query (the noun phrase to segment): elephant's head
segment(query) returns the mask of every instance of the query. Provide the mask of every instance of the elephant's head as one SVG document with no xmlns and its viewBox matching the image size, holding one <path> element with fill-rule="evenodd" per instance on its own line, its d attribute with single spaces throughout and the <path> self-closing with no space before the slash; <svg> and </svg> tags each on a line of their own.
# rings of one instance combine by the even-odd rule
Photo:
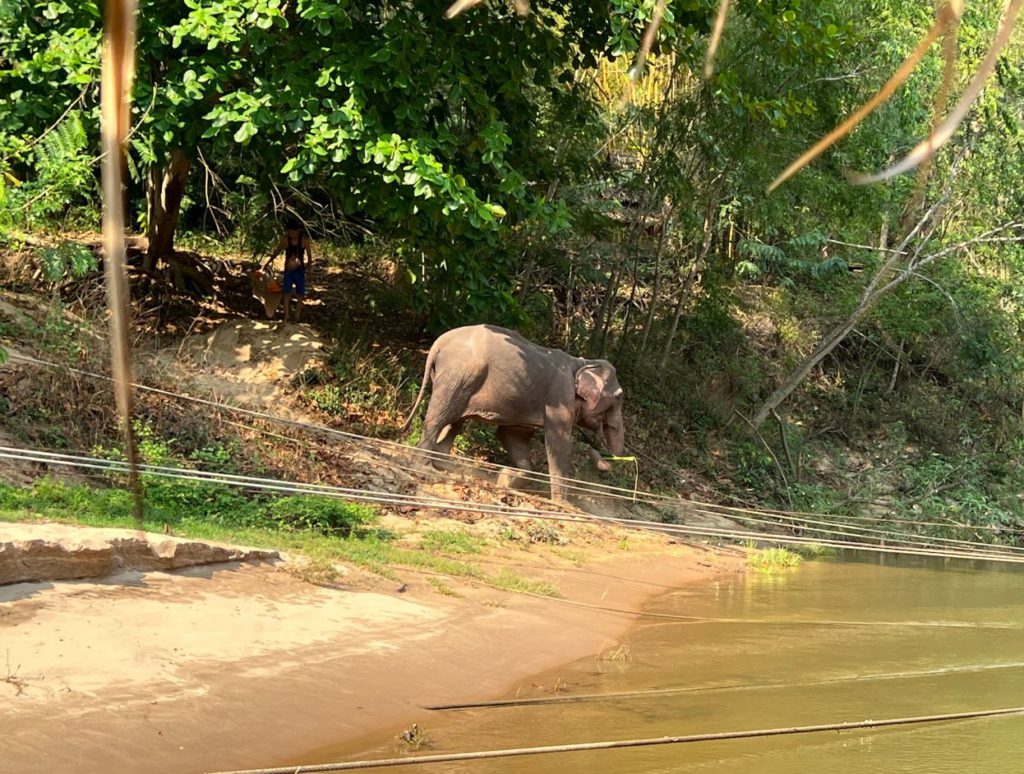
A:
<svg viewBox="0 0 1024 774">
<path fill-rule="evenodd" d="M 622 407 L 623 401 L 623 391 L 617 379 L 615 368 L 606 360 L 587 360 L 575 374 L 576 410 L 576 424 L 597 433 L 599 440 L 603 440 L 609 451 L 616 456 L 623 456 L 625 451 Z M 591 457 L 596 467 L 604 472 L 612 467 L 596 450 L 591 450 Z"/>
</svg>

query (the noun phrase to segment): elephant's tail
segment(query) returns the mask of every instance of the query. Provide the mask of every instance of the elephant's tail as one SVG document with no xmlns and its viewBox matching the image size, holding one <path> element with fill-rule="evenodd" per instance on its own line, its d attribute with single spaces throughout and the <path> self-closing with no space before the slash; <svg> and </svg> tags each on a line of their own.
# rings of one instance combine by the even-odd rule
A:
<svg viewBox="0 0 1024 774">
<path fill-rule="evenodd" d="M 419 393 L 407 419 L 402 428 L 403 432 L 407 432 L 416 415 L 432 377 L 433 367 L 437 352 L 436 346 L 432 346 L 427 357 L 422 384 Z"/>
</svg>

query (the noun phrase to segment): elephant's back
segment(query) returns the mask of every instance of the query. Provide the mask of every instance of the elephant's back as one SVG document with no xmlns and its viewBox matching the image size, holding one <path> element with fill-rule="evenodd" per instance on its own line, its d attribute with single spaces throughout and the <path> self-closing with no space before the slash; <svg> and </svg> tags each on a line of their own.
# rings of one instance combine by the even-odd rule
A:
<svg viewBox="0 0 1024 774">
<path fill-rule="evenodd" d="M 561 355 L 571 357 L 561 350 L 545 347 L 530 341 L 517 331 L 492 324 L 478 324 L 449 330 L 437 339 L 435 346 L 441 349 L 470 351 L 480 356 L 499 357 L 512 351 L 524 353 L 545 354 L 549 357 Z"/>
<path fill-rule="evenodd" d="M 479 324 L 470 326 L 464 326 L 447 331 L 436 340 L 434 346 L 439 355 L 444 352 L 450 357 L 482 358 L 486 360 L 500 355 L 504 351 L 515 349 L 525 350 L 538 348 L 516 331 L 489 324 Z"/>
<path fill-rule="evenodd" d="M 447 393 L 468 395 L 463 415 L 492 423 L 531 427 L 543 426 L 545 407 L 555 396 L 552 390 L 558 385 L 568 385 L 571 391 L 572 377 L 570 359 L 561 351 L 543 348 L 529 341 L 515 331 L 492 325 L 476 325 L 453 329 L 437 339 L 434 366 L 435 389 L 441 382 Z"/>
</svg>

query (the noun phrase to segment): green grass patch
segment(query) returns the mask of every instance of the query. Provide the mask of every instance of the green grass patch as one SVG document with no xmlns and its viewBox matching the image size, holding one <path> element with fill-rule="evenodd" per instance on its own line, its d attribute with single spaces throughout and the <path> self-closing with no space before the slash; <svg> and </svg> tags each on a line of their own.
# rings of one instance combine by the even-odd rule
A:
<svg viewBox="0 0 1024 774">
<path fill-rule="evenodd" d="M 308 561 L 292 571 L 293 575 L 306 582 L 314 585 L 329 586 L 335 586 L 340 582 L 343 576 L 329 559 L 322 557 L 310 557 Z"/>
<path fill-rule="evenodd" d="M 583 567 L 586 563 L 586 559 L 585 554 L 579 551 L 575 551 L 556 547 L 551 547 L 551 553 L 571 563 L 577 567 Z"/>
<path fill-rule="evenodd" d="M 802 563 L 803 559 L 799 554 L 780 547 L 752 550 L 747 556 L 747 566 L 757 572 L 764 574 L 770 574 L 796 567 Z"/>
<path fill-rule="evenodd" d="M 420 546 L 426 550 L 438 553 L 457 554 L 477 554 L 482 552 L 487 542 L 484 538 L 474 535 L 464 530 L 429 530 L 422 535 Z"/>
<path fill-rule="evenodd" d="M 519 523 L 506 525 L 502 531 L 500 539 L 505 542 L 518 544 L 522 547 L 528 549 L 531 545 L 540 544 L 554 546 L 566 545 L 569 540 L 552 524 L 531 519 Z"/>
<path fill-rule="evenodd" d="M 147 528 L 163 530 L 165 526 L 185 530 L 206 529 L 231 532 L 239 530 L 294 531 L 344 537 L 369 533 L 378 518 L 377 512 L 368 506 L 350 503 L 334 498 L 311 496 L 268 497 L 247 495 L 238 489 L 217 484 L 186 482 L 143 476 L 142 485 Z M 41 478 L 29 489 L 0 484 L 0 511 L 16 514 L 22 512 L 30 519 L 67 520 L 92 526 L 133 526 L 133 501 L 129 492 L 121 488 L 68 484 L 49 478 Z"/>
<path fill-rule="evenodd" d="M 430 577 L 426 580 L 434 589 L 438 593 L 445 596 L 458 598 L 462 596 L 443 580 L 435 577 Z"/>
<path fill-rule="evenodd" d="M 522 592 L 557 598 L 561 598 L 561 594 L 554 585 L 546 581 L 539 581 L 526 578 L 504 567 L 499 574 L 486 579 L 490 585 L 509 591 Z"/>
<path fill-rule="evenodd" d="M 803 558 L 808 560 L 832 558 L 838 555 L 835 548 L 814 543 L 810 544 L 802 544 L 793 546 L 790 550 Z"/>
<path fill-rule="evenodd" d="M 396 568 L 420 569 L 442 575 L 475 580 L 512 592 L 526 592 L 556 597 L 560 594 L 551 583 L 530 580 L 506 569 L 493 576 L 474 564 L 427 550 L 397 546 L 393 534 L 371 527 L 376 514 L 363 506 L 326 498 L 279 497 L 250 497 L 227 487 L 187 483 L 146 482 L 144 530 L 161 534 L 169 526 L 175 536 L 287 551 L 307 556 L 310 582 L 333 583 L 339 579 L 330 564 L 343 561 L 397 581 Z M 27 489 L 0 484 L 0 521 L 17 522 L 49 521 L 96 527 L 135 528 L 131 495 L 123 489 L 65 483 L 44 477 Z M 432 544 L 450 550 L 453 545 L 470 554 L 484 542 L 467 533 L 437 530 Z"/>
</svg>

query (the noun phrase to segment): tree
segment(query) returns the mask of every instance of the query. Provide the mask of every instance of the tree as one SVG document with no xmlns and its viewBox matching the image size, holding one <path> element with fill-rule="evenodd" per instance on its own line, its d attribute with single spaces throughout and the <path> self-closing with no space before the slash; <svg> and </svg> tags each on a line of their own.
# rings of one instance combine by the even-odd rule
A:
<svg viewBox="0 0 1024 774">
<path fill-rule="evenodd" d="M 556 170 L 557 123 L 585 109 L 587 97 L 573 82 L 572 72 L 608 52 L 612 39 L 608 7 L 593 0 L 544 3 L 528 20 L 510 22 L 510 12 L 445 21 L 442 2 L 350 3 L 324 0 L 221 0 L 186 3 L 142 2 L 140 9 L 134 127 L 129 165 L 146 194 L 145 222 L 149 240 L 148 266 L 171 254 L 190 172 L 202 158 L 233 186 L 247 186 L 268 193 L 312 191 L 314 198 L 328 197 L 341 211 L 372 219 L 380 230 L 401 237 L 410 271 L 443 278 L 436 290 L 451 296 L 466 275 L 480 282 L 473 301 L 489 309 L 509 306 L 509 264 L 502 258 L 498 233 L 524 221 L 546 216 L 541 193 Z M 22 102 L 0 113 L 0 128 L 11 150 L 8 164 L 27 166 L 24 138 L 34 136 L 66 101 L 80 99 L 91 136 L 95 136 L 96 63 L 100 19 L 96 3 L 51 2 L 43 7 L 23 2 L 7 8 L 6 58 L 12 65 L 0 79 Z M 479 263 L 486 251 L 496 252 L 495 260 Z"/>
<path fill-rule="evenodd" d="M 927 166 L 918 176 L 913 189 L 906 189 L 902 211 L 903 231 L 895 248 L 890 247 L 885 220 L 878 250 L 882 257 L 849 315 L 828 332 L 760 406 L 752 421 L 758 427 L 782 404 L 822 360 L 838 346 L 862 320 L 875 311 L 881 301 L 909 280 L 928 280 L 924 270 L 944 259 L 982 254 L 996 244 L 1002 251 L 1023 240 L 1024 214 L 1016 197 L 1006 197 L 1003 192 L 1016 190 L 1024 165 L 1002 152 L 1009 147 L 1021 147 L 1021 108 L 1019 71 L 1007 63 L 990 89 L 988 96 L 972 109 L 970 128 L 962 131 L 940 159 L 941 173 L 937 181 L 929 182 Z M 997 21 L 991 13 L 966 20 L 974 44 L 961 53 L 969 72 L 987 51 L 978 33 Z M 933 121 L 944 114 L 945 96 L 940 90 Z M 1007 59 L 1019 61 L 1023 49 L 1019 45 L 1010 49 Z"/>
</svg>

